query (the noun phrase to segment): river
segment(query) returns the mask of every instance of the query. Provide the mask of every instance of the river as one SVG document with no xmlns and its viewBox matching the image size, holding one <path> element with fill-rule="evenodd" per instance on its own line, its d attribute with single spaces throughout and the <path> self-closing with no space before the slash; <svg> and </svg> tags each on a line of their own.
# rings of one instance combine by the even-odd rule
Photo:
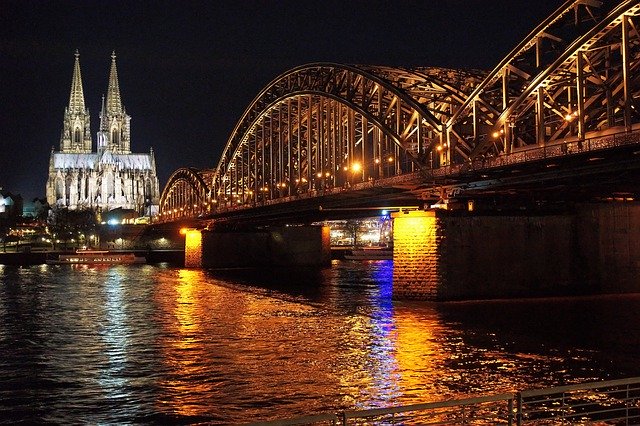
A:
<svg viewBox="0 0 640 426">
<path fill-rule="evenodd" d="M 640 295 L 626 295 L 439 303 L 392 301 L 392 261 L 334 261 L 331 268 L 313 272 L 290 270 L 211 272 L 156 265 L 94 267 L 62 265 L 0 266 L 0 423 L 195 423 L 228 424 L 290 417 L 321 412 L 415 403 L 596 380 L 640 376 Z"/>
</svg>

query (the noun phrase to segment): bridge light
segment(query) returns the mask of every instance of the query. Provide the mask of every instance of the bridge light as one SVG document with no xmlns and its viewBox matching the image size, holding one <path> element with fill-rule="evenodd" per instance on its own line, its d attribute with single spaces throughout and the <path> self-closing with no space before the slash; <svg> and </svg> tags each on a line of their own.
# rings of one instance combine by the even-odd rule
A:
<svg viewBox="0 0 640 426">
<path fill-rule="evenodd" d="M 344 171 L 348 171 L 348 166 L 344 166 L 343 169 Z"/>
<path fill-rule="evenodd" d="M 362 167 L 360 163 L 357 162 L 352 164 L 352 170 L 355 174 L 356 173 L 360 171 L 361 171 Z"/>
<path fill-rule="evenodd" d="M 389 163 L 393 162 L 394 160 L 393 156 L 389 156 L 387 160 Z"/>
<path fill-rule="evenodd" d="M 377 158 L 374 160 L 375 164 L 379 164 L 380 163 L 380 159 Z"/>
<path fill-rule="evenodd" d="M 500 136 L 500 132 L 496 131 L 495 132 L 494 131 L 492 135 L 493 137 L 494 138 L 498 138 Z"/>
<path fill-rule="evenodd" d="M 325 175 L 325 177 L 329 178 L 331 176 L 330 172 L 326 172 Z"/>
<path fill-rule="evenodd" d="M 302 178 L 302 183 L 306 183 L 307 181 L 307 179 L 306 178 Z"/>
<path fill-rule="evenodd" d="M 317 175 L 318 178 L 322 178 L 323 175 L 322 172 L 318 172 Z"/>
<path fill-rule="evenodd" d="M 180 230 L 180 234 L 185 235 L 186 235 L 188 229 L 186 228 L 181 228 Z"/>
</svg>

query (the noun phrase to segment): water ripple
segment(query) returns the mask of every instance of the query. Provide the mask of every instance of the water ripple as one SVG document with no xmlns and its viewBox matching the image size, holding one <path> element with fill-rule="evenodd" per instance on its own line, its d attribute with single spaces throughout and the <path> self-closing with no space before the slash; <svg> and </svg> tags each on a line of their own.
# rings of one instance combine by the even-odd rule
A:
<svg viewBox="0 0 640 426">
<path fill-rule="evenodd" d="M 452 397 L 639 374 L 640 343 L 639 296 L 430 304 L 392 301 L 391 262 L 336 262 L 324 271 L 287 270 L 214 272 L 152 266 L 95 268 L 58 266 L 0 267 L 0 418 L 2 423 L 156 423 L 183 424 L 194 423 L 227 424 L 330 411 L 432 401 Z"/>
</svg>

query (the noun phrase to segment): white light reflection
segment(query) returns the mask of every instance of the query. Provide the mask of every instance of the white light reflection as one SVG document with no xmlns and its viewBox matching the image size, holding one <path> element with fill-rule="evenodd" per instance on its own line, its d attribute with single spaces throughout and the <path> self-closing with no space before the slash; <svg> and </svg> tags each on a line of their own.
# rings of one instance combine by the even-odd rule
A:
<svg viewBox="0 0 640 426">
<path fill-rule="evenodd" d="M 128 326 L 123 295 L 123 278 L 118 268 L 112 268 L 104 286 L 105 296 L 104 317 L 104 323 L 101 334 L 106 346 L 105 351 L 107 358 L 107 363 L 106 367 L 98 380 L 107 397 L 111 399 L 121 399 L 130 395 L 126 389 L 127 379 L 123 377 L 127 361 L 128 337 L 130 331 Z"/>
</svg>

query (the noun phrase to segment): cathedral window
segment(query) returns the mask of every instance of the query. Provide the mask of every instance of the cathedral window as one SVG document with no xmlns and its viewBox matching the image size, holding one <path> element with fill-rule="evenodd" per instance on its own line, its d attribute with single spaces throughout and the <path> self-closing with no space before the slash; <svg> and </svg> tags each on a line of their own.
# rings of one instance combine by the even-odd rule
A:
<svg viewBox="0 0 640 426">
<path fill-rule="evenodd" d="M 80 144 L 82 140 L 81 135 L 81 131 L 79 127 L 76 127 L 74 134 L 74 139 L 73 143 L 76 144 Z"/>
<path fill-rule="evenodd" d="M 151 196 L 152 193 L 151 186 L 152 188 L 150 179 L 147 179 L 145 183 L 145 198 L 149 199 Z"/>
<path fill-rule="evenodd" d="M 55 181 L 55 195 L 56 201 L 62 199 L 64 195 L 64 183 L 62 179 L 63 178 L 57 178 Z"/>
<path fill-rule="evenodd" d="M 107 180 L 107 193 L 106 195 L 107 199 L 114 196 L 115 195 L 114 186 L 114 177 L 112 174 L 108 174 L 106 178 Z"/>
</svg>

